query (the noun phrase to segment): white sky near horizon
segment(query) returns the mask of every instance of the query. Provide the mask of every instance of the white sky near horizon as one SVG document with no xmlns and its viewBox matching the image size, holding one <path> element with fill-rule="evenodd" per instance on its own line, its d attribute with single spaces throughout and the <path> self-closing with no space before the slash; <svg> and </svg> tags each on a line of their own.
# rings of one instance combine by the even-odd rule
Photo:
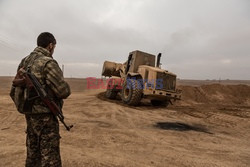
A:
<svg viewBox="0 0 250 167">
<path fill-rule="evenodd" d="M 106 60 L 124 63 L 128 57 L 128 53 L 134 50 L 140 50 L 154 54 L 162 53 L 162 67 L 176 74 L 179 78 L 186 79 L 232 79 L 249 80 L 250 62 L 250 1 L 246 0 L 81 0 L 52 0 L 0 0 L 0 76 L 4 76 L 15 75 L 17 66 L 22 58 L 30 53 L 36 46 L 36 38 L 41 32 L 48 31 L 54 34 L 57 40 L 57 45 L 54 56 L 60 65 L 65 64 L 65 77 L 100 77 L 103 63 Z"/>
</svg>

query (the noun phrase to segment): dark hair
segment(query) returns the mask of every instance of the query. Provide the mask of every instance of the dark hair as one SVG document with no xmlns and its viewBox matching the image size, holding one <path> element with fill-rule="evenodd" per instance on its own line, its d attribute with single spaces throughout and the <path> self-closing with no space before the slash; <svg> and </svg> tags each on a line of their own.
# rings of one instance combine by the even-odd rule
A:
<svg viewBox="0 0 250 167">
<path fill-rule="evenodd" d="M 37 39 L 37 46 L 39 46 L 45 48 L 51 43 L 54 44 L 56 44 L 56 40 L 54 36 L 52 36 L 54 35 L 48 32 L 44 32 L 40 34 Z"/>
</svg>

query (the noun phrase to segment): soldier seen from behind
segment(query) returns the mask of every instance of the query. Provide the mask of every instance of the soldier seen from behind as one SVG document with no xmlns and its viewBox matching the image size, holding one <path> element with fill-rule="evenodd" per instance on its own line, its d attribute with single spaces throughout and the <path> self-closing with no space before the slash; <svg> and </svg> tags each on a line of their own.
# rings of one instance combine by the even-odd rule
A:
<svg viewBox="0 0 250 167">
<path fill-rule="evenodd" d="M 66 99 L 70 94 L 70 88 L 68 84 L 64 79 L 63 74 L 56 60 L 52 58 L 56 44 L 56 40 L 52 34 L 48 32 L 44 32 L 39 35 L 37 39 L 37 46 L 31 54 L 24 58 L 18 66 L 17 74 L 13 82 L 10 94 L 19 112 L 25 115 L 27 126 L 27 131 L 26 142 L 27 150 L 26 167 L 62 167 L 61 161 L 59 144 L 60 142 L 59 127 L 59 123 L 56 117 L 37 95 L 34 89 L 28 89 L 27 81 L 21 82 L 14 82 L 22 80 L 24 71 L 28 71 L 34 75 L 52 100 L 56 103 L 59 108 L 62 109 L 63 103 L 63 99 Z"/>
</svg>

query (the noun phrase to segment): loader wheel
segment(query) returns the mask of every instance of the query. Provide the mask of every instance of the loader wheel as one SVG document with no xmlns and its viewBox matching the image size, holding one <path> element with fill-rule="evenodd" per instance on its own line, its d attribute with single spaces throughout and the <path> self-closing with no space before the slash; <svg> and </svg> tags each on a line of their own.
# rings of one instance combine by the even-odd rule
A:
<svg viewBox="0 0 250 167">
<path fill-rule="evenodd" d="M 124 82 L 121 94 L 122 101 L 127 104 L 130 105 L 138 105 L 141 100 L 142 96 L 142 94 L 143 90 L 140 82 L 136 80 L 132 79 L 129 80 Z"/>
<path fill-rule="evenodd" d="M 154 106 L 163 106 L 167 107 L 169 103 L 168 101 L 155 100 L 151 100 L 151 104 Z"/>
<path fill-rule="evenodd" d="M 116 99 L 116 97 L 118 93 L 118 92 L 115 87 L 111 89 L 109 88 L 108 87 L 105 94 L 107 98 L 112 99 Z"/>
</svg>

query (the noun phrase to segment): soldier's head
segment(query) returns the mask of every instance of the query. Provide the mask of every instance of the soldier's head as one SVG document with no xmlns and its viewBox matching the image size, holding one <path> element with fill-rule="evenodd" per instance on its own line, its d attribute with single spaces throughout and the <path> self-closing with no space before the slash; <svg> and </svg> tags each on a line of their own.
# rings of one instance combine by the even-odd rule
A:
<svg viewBox="0 0 250 167">
<path fill-rule="evenodd" d="M 56 40 L 54 36 L 52 36 L 54 35 L 48 32 L 44 32 L 40 34 L 37 39 L 37 46 L 43 47 L 44 48 L 48 50 L 51 54 L 51 56 L 53 55 L 56 44 Z"/>
</svg>

